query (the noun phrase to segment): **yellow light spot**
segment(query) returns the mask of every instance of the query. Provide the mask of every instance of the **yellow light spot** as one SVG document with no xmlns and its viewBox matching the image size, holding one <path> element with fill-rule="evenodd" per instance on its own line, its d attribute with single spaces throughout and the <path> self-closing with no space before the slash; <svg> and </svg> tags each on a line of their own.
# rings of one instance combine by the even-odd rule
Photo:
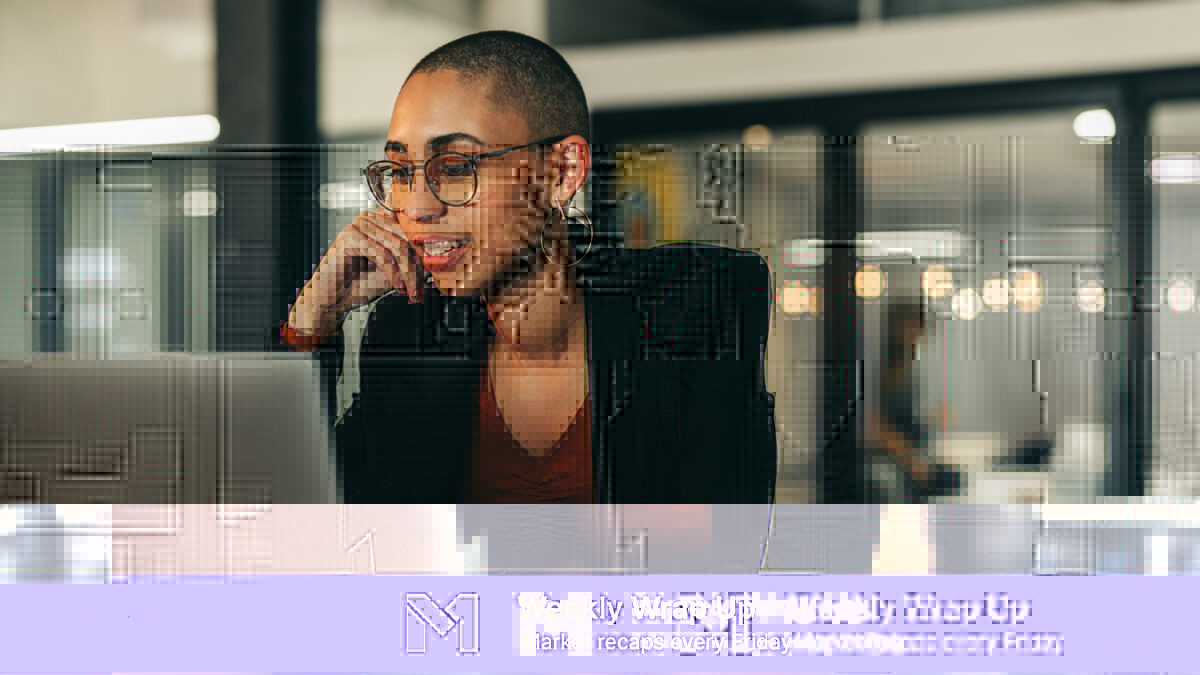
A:
<svg viewBox="0 0 1200 675">
<path fill-rule="evenodd" d="M 953 291 L 953 275 L 944 265 L 936 264 L 928 267 L 923 274 L 922 281 L 922 287 L 928 298 L 941 298 L 949 296 Z"/>
<path fill-rule="evenodd" d="M 1042 282 L 1039 275 L 1030 269 L 1015 273 L 1012 289 L 1013 300 L 1019 311 L 1030 312 L 1037 311 L 1041 306 L 1043 298 Z"/>
<path fill-rule="evenodd" d="M 886 275 L 878 265 L 864 265 L 855 274 L 855 287 L 857 295 L 861 298 L 868 299 L 880 298 L 886 287 Z"/>
</svg>

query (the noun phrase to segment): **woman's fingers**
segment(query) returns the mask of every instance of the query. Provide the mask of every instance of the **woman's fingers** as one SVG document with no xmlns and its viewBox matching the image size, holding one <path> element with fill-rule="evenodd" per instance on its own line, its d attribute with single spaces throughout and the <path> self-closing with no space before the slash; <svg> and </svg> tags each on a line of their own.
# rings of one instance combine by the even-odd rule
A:
<svg viewBox="0 0 1200 675">
<path fill-rule="evenodd" d="M 406 240 L 401 218 L 389 213 L 363 211 L 348 225 L 341 230 L 294 304 L 289 320 L 294 326 L 307 331 L 335 329 L 346 311 L 374 299 L 392 288 L 403 289 L 414 304 L 423 300 L 423 271 L 418 257 Z"/>
<path fill-rule="evenodd" d="M 408 275 L 406 279 L 408 286 L 412 291 L 410 301 L 417 303 L 423 302 L 425 287 L 424 279 L 425 273 L 419 254 L 409 242 L 407 233 L 413 230 L 410 220 L 402 213 L 397 213 L 381 208 L 377 212 L 379 222 L 381 226 L 403 240 L 403 244 L 408 256 L 409 264 L 407 268 Z"/>
<path fill-rule="evenodd" d="M 383 294 L 394 287 L 394 276 L 386 268 L 378 267 L 361 277 L 352 285 L 348 294 L 348 305 L 357 306 L 367 303 Z"/>
<path fill-rule="evenodd" d="M 339 304 L 351 303 L 356 304 L 373 299 L 372 290 L 377 295 L 393 287 L 396 281 L 403 277 L 402 266 L 386 242 L 372 236 L 369 230 L 369 212 L 364 212 L 341 231 L 326 257 L 326 262 L 337 271 Z M 382 277 L 387 279 L 386 285 L 379 282 Z M 368 297 L 355 297 L 367 292 Z"/>
<path fill-rule="evenodd" d="M 422 300 L 422 285 L 420 276 L 420 264 L 414 251 L 404 236 L 402 230 L 394 219 L 390 221 L 379 214 L 369 214 L 359 218 L 355 222 L 356 229 L 366 238 L 387 252 L 389 266 L 397 272 L 396 287 L 404 286 L 411 302 L 417 303 Z"/>
</svg>

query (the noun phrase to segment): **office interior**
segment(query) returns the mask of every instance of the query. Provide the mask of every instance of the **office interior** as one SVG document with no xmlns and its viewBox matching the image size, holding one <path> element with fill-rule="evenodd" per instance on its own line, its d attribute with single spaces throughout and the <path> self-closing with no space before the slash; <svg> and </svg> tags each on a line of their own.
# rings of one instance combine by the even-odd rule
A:
<svg viewBox="0 0 1200 675">
<path fill-rule="evenodd" d="M 1004 504 L 1189 499 L 1199 494 L 1193 336 L 1200 327 L 1192 214 L 1200 204 L 1200 51 L 1187 32 L 1200 16 L 1200 2 L 1161 0 L 1133 3 L 1075 0 L 755 0 L 737 3 L 623 0 L 603 5 L 573 0 L 268 0 L 116 0 L 106 3 L 11 0 L 0 5 L 0 150 L 0 228 L 9 262 L 0 273 L 0 350 L 10 359 L 93 361 L 281 353 L 277 327 L 332 236 L 371 203 L 358 170 L 380 152 L 393 97 L 411 65 L 432 48 L 461 35 L 489 28 L 516 29 L 555 44 L 577 70 L 589 96 L 600 162 L 585 206 L 630 247 L 691 239 L 758 251 L 770 264 L 775 291 L 766 376 L 776 399 L 779 505 L 839 501 L 840 465 L 864 443 L 862 421 L 874 404 L 886 307 L 901 298 L 921 301 L 936 325 L 919 352 L 922 407 L 948 403 L 949 419 L 936 435 L 934 452 L 967 476 L 961 489 L 939 501 Z M 1050 450 L 1030 467 L 1002 462 L 1030 438 L 1044 439 Z M 153 142 L 119 140 L 163 118 L 179 124 Z M 71 125 L 132 122 L 104 129 L 111 146 L 69 145 L 95 131 Z"/>
</svg>

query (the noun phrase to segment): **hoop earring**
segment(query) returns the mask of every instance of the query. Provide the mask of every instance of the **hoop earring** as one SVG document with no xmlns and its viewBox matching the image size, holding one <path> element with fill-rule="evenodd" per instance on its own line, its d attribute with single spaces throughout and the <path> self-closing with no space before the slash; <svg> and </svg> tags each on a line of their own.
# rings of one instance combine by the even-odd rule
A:
<svg viewBox="0 0 1200 675">
<path fill-rule="evenodd" d="M 594 241 L 594 228 L 587 212 L 569 203 L 565 211 L 561 205 L 556 203 L 554 207 L 558 209 L 563 220 L 569 227 L 570 217 L 583 222 L 589 228 L 589 239 L 587 249 L 572 262 L 564 265 L 566 267 L 576 266 L 592 249 Z M 545 228 L 543 228 L 539 243 L 539 247 L 548 260 L 555 262 L 557 257 L 546 250 L 545 245 Z"/>
<path fill-rule="evenodd" d="M 547 224 L 541 229 L 539 239 L 539 249 L 547 260 L 548 261 L 557 263 L 557 256 L 548 251 L 545 246 L 546 234 L 549 227 L 549 220 Z M 562 206 L 556 203 L 553 206 L 559 210 L 561 215 L 563 212 Z"/>
<path fill-rule="evenodd" d="M 587 248 L 575 261 L 571 263 L 568 267 L 576 265 L 589 254 L 593 247 L 594 241 L 594 228 L 589 216 L 583 209 L 575 207 L 572 203 L 568 205 L 569 216 L 565 216 L 569 224 L 569 217 L 572 217 L 586 225 L 589 231 L 589 238 Z"/>
</svg>

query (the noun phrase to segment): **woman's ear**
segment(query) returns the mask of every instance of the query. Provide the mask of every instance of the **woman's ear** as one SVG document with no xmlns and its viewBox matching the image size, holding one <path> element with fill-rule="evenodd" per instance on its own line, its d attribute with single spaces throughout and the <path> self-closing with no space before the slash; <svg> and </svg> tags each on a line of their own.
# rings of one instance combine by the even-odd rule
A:
<svg viewBox="0 0 1200 675">
<path fill-rule="evenodd" d="M 586 181 L 591 165 L 591 158 L 590 147 L 582 136 L 574 135 L 560 141 L 556 155 L 557 178 L 554 182 L 554 196 L 558 203 L 564 205 L 568 203 Z"/>
</svg>

